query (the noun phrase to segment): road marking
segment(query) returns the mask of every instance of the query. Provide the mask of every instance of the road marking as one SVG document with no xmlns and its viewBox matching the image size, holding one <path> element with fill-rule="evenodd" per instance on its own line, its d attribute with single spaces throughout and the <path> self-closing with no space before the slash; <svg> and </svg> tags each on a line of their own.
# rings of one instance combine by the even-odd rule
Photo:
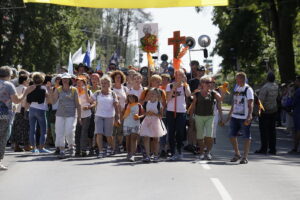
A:
<svg viewBox="0 0 300 200">
<path fill-rule="evenodd" d="M 207 164 L 207 161 L 199 161 L 199 162 L 204 169 L 209 170 L 212 168 Z"/>
<path fill-rule="evenodd" d="M 213 183 L 217 189 L 223 200 L 232 200 L 231 196 L 230 195 L 225 188 L 218 178 L 210 178 Z"/>
</svg>

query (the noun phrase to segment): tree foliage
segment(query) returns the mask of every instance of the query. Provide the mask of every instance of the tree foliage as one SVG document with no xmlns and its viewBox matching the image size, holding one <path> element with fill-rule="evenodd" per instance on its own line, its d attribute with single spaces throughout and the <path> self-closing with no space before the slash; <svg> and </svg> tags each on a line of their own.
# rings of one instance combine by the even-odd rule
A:
<svg viewBox="0 0 300 200">
<path fill-rule="evenodd" d="M 224 58 L 222 65 L 224 74 L 237 70 L 245 70 L 249 75 L 253 82 L 260 80 L 263 73 L 271 69 L 275 71 L 278 70 L 282 81 L 287 81 L 292 80 L 295 76 L 295 69 L 296 67 L 294 54 L 298 47 L 293 44 L 293 39 L 299 35 L 299 31 L 297 32 L 295 27 L 297 16 L 300 6 L 298 0 L 266 0 L 262 1 L 254 0 L 245 1 L 239 0 L 230 0 L 230 7 L 215 7 L 213 21 L 220 29 L 214 53 L 218 54 Z"/>
<path fill-rule="evenodd" d="M 74 52 L 82 45 L 84 49 L 88 40 L 97 42 L 97 53 L 107 61 L 115 50 L 120 49 L 121 55 L 125 58 L 132 59 L 132 53 L 126 50 L 134 51 L 128 41 L 132 30 L 136 29 L 137 23 L 143 22 L 151 20 L 151 15 L 145 12 L 141 9 L 134 10 L 112 9 L 99 9 L 81 8 L 62 6 L 47 4 L 26 4 L 26 8 L 15 9 L 14 7 L 23 7 L 22 0 L 10 0 L 0 3 L 0 36 L 0 65 L 15 65 L 20 64 L 28 70 L 38 70 L 46 72 L 54 72 L 57 66 L 66 65 L 68 61 L 69 52 Z"/>
</svg>

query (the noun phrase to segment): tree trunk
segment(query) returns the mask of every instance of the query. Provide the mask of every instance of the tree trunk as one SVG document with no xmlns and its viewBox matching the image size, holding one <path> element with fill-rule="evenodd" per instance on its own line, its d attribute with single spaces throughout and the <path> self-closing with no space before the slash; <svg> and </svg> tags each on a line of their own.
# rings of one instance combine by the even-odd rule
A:
<svg viewBox="0 0 300 200">
<path fill-rule="evenodd" d="M 281 78 L 281 82 L 286 82 L 291 81 L 295 79 L 295 61 L 293 43 L 293 27 L 294 23 L 297 13 L 297 4 L 293 2 L 294 1 L 289 2 L 278 0 L 278 4 L 276 6 L 275 0 L 271 0 L 270 4 L 271 8 L 271 13 L 273 25 L 272 27 L 275 34 L 275 41 L 277 50 L 276 53 L 280 76 Z"/>
</svg>

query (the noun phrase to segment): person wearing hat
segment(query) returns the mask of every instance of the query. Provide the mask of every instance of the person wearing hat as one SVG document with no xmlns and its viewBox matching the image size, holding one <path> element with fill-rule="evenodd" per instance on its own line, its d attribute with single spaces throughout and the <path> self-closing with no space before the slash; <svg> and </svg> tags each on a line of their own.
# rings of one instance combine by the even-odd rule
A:
<svg viewBox="0 0 300 200">
<path fill-rule="evenodd" d="M 81 63 L 80 63 L 77 68 L 77 75 L 80 75 L 88 72 L 89 71 L 89 67 Z"/>
<path fill-rule="evenodd" d="M 117 64 L 112 62 L 113 63 L 110 63 L 108 67 L 108 71 L 113 71 L 117 70 Z"/>
<path fill-rule="evenodd" d="M 58 100 L 56 103 L 51 104 L 50 103 L 48 107 L 50 108 L 48 110 L 49 114 L 49 120 L 51 133 L 53 140 L 54 144 L 56 139 L 55 126 L 56 113 L 58 106 Z M 52 86 L 51 90 L 54 92 L 58 87 L 59 89 L 60 85 L 62 74 L 58 74 L 54 76 L 51 81 Z M 59 155 L 59 148 L 57 148 L 55 152 L 55 154 Z"/>
<path fill-rule="evenodd" d="M 65 158 L 65 139 L 67 140 L 70 150 L 70 157 L 75 155 L 74 147 L 75 143 L 75 134 L 76 122 L 81 123 L 81 108 L 79 99 L 78 94 L 78 90 L 74 87 L 72 85 L 71 75 L 67 73 L 64 73 L 61 78 L 60 87 L 55 90 L 54 93 L 51 91 L 52 100 L 55 104 L 58 100 L 58 107 L 56 113 L 56 122 L 55 127 L 56 137 L 55 146 L 59 148 L 60 150 L 59 158 Z M 78 117 L 76 121 L 76 116 Z M 77 116 L 76 114 L 77 110 Z"/>
</svg>

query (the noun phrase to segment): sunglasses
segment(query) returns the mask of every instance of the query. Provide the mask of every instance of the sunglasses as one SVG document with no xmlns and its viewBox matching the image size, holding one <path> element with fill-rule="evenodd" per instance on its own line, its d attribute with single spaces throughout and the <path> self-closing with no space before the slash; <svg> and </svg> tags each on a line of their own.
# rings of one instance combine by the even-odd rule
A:
<svg viewBox="0 0 300 200">
<path fill-rule="evenodd" d="M 214 82 L 208 81 L 203 82 L 206 84 L 212 84 Z"/>
</svg>

